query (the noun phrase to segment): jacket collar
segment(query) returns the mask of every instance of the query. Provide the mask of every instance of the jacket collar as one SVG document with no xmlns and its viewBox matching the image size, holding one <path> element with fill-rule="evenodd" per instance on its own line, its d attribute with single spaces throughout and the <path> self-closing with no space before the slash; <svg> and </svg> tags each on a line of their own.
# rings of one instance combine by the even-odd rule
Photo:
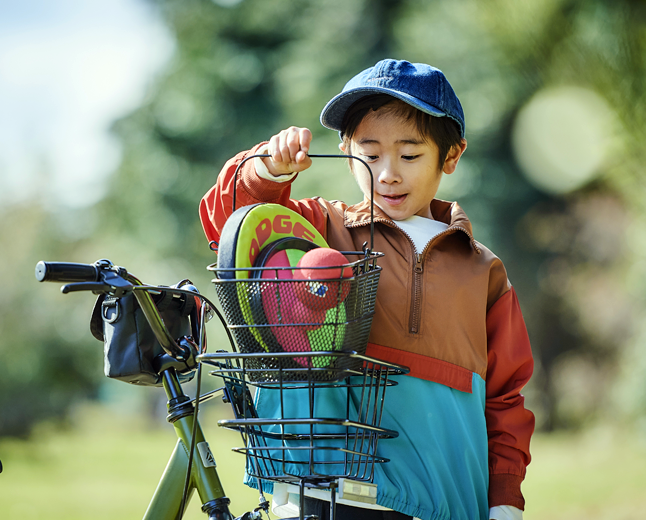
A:
<svg viewBox="0 0 646 520">
<path fill-rule="evenodd" d="M 433 199 L 431 203 L 431 211 L 436 220 L 440 221 L 448 225 L 451 232 L 458 231 L 463 231 L 469 238 L 472 245 L 477 252 L 481 252 L 473 237 L 472 226 L 464 210 L 455 202 L 450 202 L 438 199 Z M 344 216 L 344 226 L 348 228 L 365 226 L 370 224 L 370 202 L 365 200 L 357 204 L 347 207 Z M 396 226 L 396 223 L 379 207 L 375 204 L 374 209 L 374 218 L 375 222 L 381 222 L 391 226 Z"/>
</svg>

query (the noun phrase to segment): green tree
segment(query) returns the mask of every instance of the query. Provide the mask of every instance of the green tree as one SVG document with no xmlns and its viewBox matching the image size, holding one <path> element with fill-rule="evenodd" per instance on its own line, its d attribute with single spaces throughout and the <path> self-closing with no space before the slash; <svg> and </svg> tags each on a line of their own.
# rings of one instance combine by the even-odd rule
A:
<svg viewBox="0 0 646 520">
<path fill-rule="evenodd" d="M 319 111 L 352 75 L 386 56 L 431 63 L 445 72 L 465 105 L 469 146 L 456 174 L 444 180 L 441 195 L 461 202 L 474 224 L 476 237 L 502 257 L 519 294 L 537 359 L 537 372 L 526 392 L 543 428 L 573 427 L 599 416 L 643 417 L 646 413 L 645 301 L 646 210 L 641 168 L 644 158 L 646 108 L 639 102 L 646 78 L 646 5 L 636 0 L 446 1 L 442 0 L 154 0 L 176 39 L 176 52 L 166 71 L 158 78 L 141 107 L 113 127 L 123 144 L 123 161 L 109 181 L 109 195 L 92 210 L 91 231 L 86 238 L 55 242 L 48 232 L 56 224 L 45 211 L 15 208 L 2 217 L 40 244 L 26 248 L 34 257 L 15 256 L 19 264 L 39 261 L 37 250 L 54 256 L 65 244 L 78 262 L 107 257 L 151 283 L 172 283 L 188 275 L 204 291 L 210 291 L 205 266 L 216 260 L 203 235 L 196 211 L 201 197 L 210 188 L 225 160 L 289 125 L 308 126 L 314 131 L 313 152 L 336 153 L 339 137 L 318 125 Z M 583 88 L 605 99 L 617 122 L 615 151 L 592 181 L 566 193 L 540 189 L 525 176 L 513 141 L 520 116 L 537 94 L 568 85 Z M 41 319 L 33 352 L 39 352 L 31 380 L 20 375 L 20 321 L 36 298 L 42 298 L 9 283 L 12 289 L 3 296 L 3 359 L 12 358 L 13 376 L 3 378 L 6 407 L 21 403 L 21 409 L 61 411 L 67 408 L 19 395 L 27 388 L 45 388 L 54 351 L 69 363 L 83 364 L 65 390 L 46 398 L 68 403 L 76 395 L 93 395 L 100 360 L 91 367 L 83 365 L 90 355 L 83 341 L 56 338 L 56 347 L 50 346 L 52 328 L 71 308 L 61 307 Z M 317 194 L 352 202 L 361 197 L 344 164 L 319 164 L 301 176 L 292 193 L 297 197 Z"/>
<path fill-rule="evenodd" d="M 64 416 L 76 402 L 95 397 L 102 368 L 102 345 L 89 335 L 89 322 L 93 301 L 93 296 L 63 297 L 55 286 L 39 286 L 33 274 L 37 262 L 41 260 L 60 260 L 63 253 L 67 260 L 75 260 L 88 245 L 84 240 L 63 236 L 61 231 L 65 226 L 58 215 L 45 210 L 36 199 L 27 204 L 14 206 L 1 211 L 0 241 L 3 245 L 0 279 L 0 360 L 0 435 L 26 436 L 36 421 Z M 72 218 L 82 218 L 86 215 L 74 214 Z"/>
</svg>

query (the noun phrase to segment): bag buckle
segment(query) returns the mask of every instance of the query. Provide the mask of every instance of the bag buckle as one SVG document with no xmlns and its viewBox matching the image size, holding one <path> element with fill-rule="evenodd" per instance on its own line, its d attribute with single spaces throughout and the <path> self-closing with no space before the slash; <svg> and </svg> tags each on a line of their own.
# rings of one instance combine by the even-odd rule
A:
<svg viewBox="0 0 646 520">
<path fill-rule="evenodd" d="M 111 299 L 109 300 L 105 300 L 102 305 L 102 316 L 104 321 L 111 324 L 115 322 L 120 318 L 121 312 L 121 307 L 118 299 Z M 108 312 L 111 308 L 115 308 L 114 314 L 109 317 Z"/>
</svg>

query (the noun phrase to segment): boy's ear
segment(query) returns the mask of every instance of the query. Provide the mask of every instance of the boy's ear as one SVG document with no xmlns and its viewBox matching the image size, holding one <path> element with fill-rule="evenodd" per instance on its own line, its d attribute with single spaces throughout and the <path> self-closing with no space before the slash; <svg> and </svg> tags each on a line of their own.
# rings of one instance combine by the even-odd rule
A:
<svg viewBox="0 0 646 520">
<path fill-rule="evenodd" d="M 338 146 L 340 151 L 345 155 L 351 155 L 351 153 L 346 146 L 344 141 L 342 141 Z M 349 168 L 353 175 L 354 175 L 353 162 L 355 162 L 351 159 L 348 159 L 348 164 Z"/>
<path fill-rule="evenodd" d="M 467 141 L 463 137 L 459 145 L 453 145 L 447 154 L 442 171 L 446 174 L 452 174 L 455 170 L 461 156 L 467 148 Z"/>
</svg>

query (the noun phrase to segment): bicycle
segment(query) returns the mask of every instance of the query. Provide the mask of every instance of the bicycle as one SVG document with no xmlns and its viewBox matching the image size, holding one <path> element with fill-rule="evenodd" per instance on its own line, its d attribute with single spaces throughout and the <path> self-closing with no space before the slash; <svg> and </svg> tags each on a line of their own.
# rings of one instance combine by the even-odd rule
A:
<svg viewBox="0 0 646 520">
<path fill-rule="evenodd" d="M 199 405 L 222 391 L 224 401 L 231 403 L 235 419 L 218 421 L 220 426 L 239 430 L 246 445 L 238 450 L 247 454 L 247 471 L 253 479 L 298 483 L 301 503 L 307 488 L 330 488 L 330 505 L 333 518 L 339 475 L 322 474 L 317 466 L 338 465 L 339 461 L 320 461 L 313 455 L 319 450 L 339 450 L 329 446 L 317 446 L 316 441 L 344 438 L 341 463 L 345 464 L 344 472 L 356 477 L 341 484 L 359 485 L 358 496 L 366 493 L 360 482 L 369 482 L 375 462 L 383 462 L 375 454 L 378 440 L 397 436 L 396 432 L 380 428 L 379 423 L 385 388 L 392 383 L 389 376 L 408 372 L 405 368 L 385 363 L 354 352 L 322 351 L 297 354 L 298 358 L 325 359 L 327 368 L 321 369 L 311 364 L 294 366 L 295 353 L 239 353 L 225 320 L 215 304 L 205 297 L 187 280 L 175 287 L 145 285 L 124 269 L 104 259 L 92 264 L 38 262 L 35 275 L 39 281 L 63 282 L 62 293 L 89 291 L 118 298 L 133 294 L 163 352 L 154 358 L 154 365 L 168 398 L 168 421 L 173 424 L 178 441 L 143 519 L 180 519 L 193 491 L 197 490 L 204 511 L 210 520 L 232 520 L 229 503 L 216 469 L 216 464 L 198 420 Z M 295 390 L 307 393 L 312 405 L 317 391 L 336 388 L 351 393 L 358 388 L 362 395 L 358 420 L 346 417 L 339 419 L 320 418 L 311 415 L 300 420 L 288 417 L 273 419 L 256 417 L 250 389 L 253 384 L 279 392 L 284 400 L 284 393 Z M 153 297 L 168 295 L 182 303 L 193 300 L 194 306 L 190 312 L 191 336 L 172 338 Z M 215 314 L 225 326 L 233 352 L 206 353 L 205 323 Z M 215 366 L 213 374 L 223 378 L 224 386 L 204 395 L 200 395 L 201 369 L 204 364 Z M 258 484 L 260 499 L 257 509 L 240 515 L 236 520 L 256 520 L 269 515 L 269 504 L 264 497 L 262 484 Z M 189 398 L 182 389 L 180 376 L 197 372 L 197 398 Z M 312 470 L 302 476 L 282 470 L 287 464 L 306 464 Z M 289 450 L 308 452 L 302 461 L 288 459 Z M 314 431 L 319 427 L 340 427 L 341 433 L 322 433 Z M 345 360 L 333 369 L 329 368 L 331 358 Z M 293 431 L 302 424 L 307 431 Z M 299 519 L 305 518 L 301 510 Z"/>
</svg>

